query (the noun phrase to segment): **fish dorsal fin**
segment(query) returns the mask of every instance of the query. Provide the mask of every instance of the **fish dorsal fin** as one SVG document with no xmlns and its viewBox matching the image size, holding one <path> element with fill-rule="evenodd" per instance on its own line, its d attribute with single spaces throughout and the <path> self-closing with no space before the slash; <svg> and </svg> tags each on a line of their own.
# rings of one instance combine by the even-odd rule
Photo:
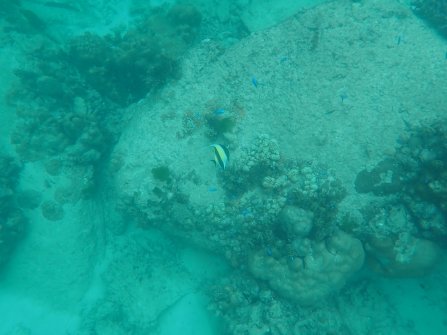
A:
<svg viewBox="0 0 447 335">
<path fill-rule="evenodd" d="M 227 147 L 223 145 L 221 145 L 221 146 L 225 153 L 227 157 L 227 161 L 229 161 L 230 157 L 230 155 L 229 151 Z"/>
</svg>

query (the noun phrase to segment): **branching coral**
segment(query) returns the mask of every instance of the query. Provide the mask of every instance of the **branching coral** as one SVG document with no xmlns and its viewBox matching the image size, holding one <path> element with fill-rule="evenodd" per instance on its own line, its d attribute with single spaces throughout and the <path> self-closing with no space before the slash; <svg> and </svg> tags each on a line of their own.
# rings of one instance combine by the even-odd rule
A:
<svg viewBox="0 0 447 335">
<path fill-rule="evenodd" d="M 142 98 L 150 91 L 160 86 L 175 73 L 178 59 L 194 40 L 201 21 L 201 15 L 194 7 L 185 5 L 175 5 L 167 12 L 160 10 L 145 18 L 134 28 L 123 34 L 109 35 L 103 38 L 90 32 L 78 37 L 71 42 L 66 56 L 69 62 L 75 65 L 88 84 L 104 96 L 121 105 L 126 105 Z"/>
</svg>

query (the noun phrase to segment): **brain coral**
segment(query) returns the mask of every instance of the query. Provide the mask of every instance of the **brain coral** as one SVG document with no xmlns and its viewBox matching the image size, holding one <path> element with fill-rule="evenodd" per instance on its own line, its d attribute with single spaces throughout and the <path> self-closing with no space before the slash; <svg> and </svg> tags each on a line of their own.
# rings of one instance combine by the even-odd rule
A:
<svg viewBox="0 0 447 335">
<path fill-rule="evenodd" d="M 270 287 L 285 297 L 304 305 L 314 304 L 334 292 L 342 288 L 351 275 L 362 267 L 364 260 L 364 252 L 362 242 L 343 232 L 339 232 L 325 241 L 313 244 L 312 251 L 303 258 L 294 258 L 286 257 L 277 259 L 262 251 L 253 254 L 249 263 L 250 270 L 255 277 L 267 281 Z"/>
</svg>

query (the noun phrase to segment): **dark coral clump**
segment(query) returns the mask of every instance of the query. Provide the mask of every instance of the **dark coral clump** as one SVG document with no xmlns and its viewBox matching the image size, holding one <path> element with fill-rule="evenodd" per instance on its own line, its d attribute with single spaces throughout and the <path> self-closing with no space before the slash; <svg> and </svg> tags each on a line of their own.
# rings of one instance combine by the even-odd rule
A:
<svg viewBox="0 0 447 335">
<path fill-rule="evenodd" d="M 414 0 L 412 3 L 412 7 L 414 12 L 428 23 L 434 28 L 442 35 L 447 39 L 447 0 Z"/>
<path fill-rule="evenodd" d="M 166 166 L 158 166 L 160 167 L 156 167 L 151 170 L 153 177 L 157 180 L 162 182 L 166 182 L 170 181 L 171 177 L 171 173 L 168 167 Z"/>
<path fill-rule="evenodd" d="M 26 219 L 23 213 L 17 204 L 16 197 L 16 191 L 19 175 L 21 168 L 19 163 L 11 157 L 2 155 L 0 155 L 0 265 L 6 262 L 17 243 L 23 235 L 26 223 Z"/>
<path fill-rule="evenodd" d="M 367 193 L 371 192 L 376 195 L 381 196 L 395 193 L 401 190 L 403 186 L 401 178 L 402 172 L 402 167 L 397 160 L 391 158 L 387 158 L 376 165 L 371 171 L 365 170 L 360 171 L 355 180 L 355 187 L 357 192 L 362 193 Z"/>
<path fill-rule="evenodd" d="M 445 121 L 438 121 L 431 124 L 412 129 L 410 136 L 401 140 L 400 147 L 396 149 L 396 154 L 379 163 L 371 171 L 363 170 L 358 174 L 355 183 L 358 193 L 372 193 L 379 196 L 391 196 L 399 203 L 403 205 L 414 221 L 418 223 L 424 236 L 435 240 L 447 235 L 447 126 Z"/>
<path fill-rule="evenodd" d="M 66 55 L 68 61 L 74 65 L 89 85 L 104 96 L 121 105 L 126 105 L 142 98 L 150 91 L 163 85 L 168 79 L 176 74 L 178 59 L 195 39 L 201 20 L 201 15 L 193 6 L 176 5 L 166 12 L 161 10 L 145 18 L 134 28 L 123 34 L 118 33 L 104 37 L 89 33 L 80 36 L 71 41 Z"/>
<path fill-rule="evenodd" d="M 176 74 L 177 62 L 194 40 L 197 34 L 201 20 L 201 15 L 194 7 L 176 5 L 168 11 L 159 10 L 145 18 L 134 27 L 125 32 L 117 32 L 103 36 L 88 32 L 69 41 L 66 46 L 41 47 L 30 54 L 32 61 L 36 67 L 32 69 L 21 69 L 16 72 L 26 88 L 37 93 L 36 95 L 43 96 L 68 103 L 73 95 L 77 96 L 89 89 L 93 89 L 103 97 L 121 106 L 125 106 L 141 99 L 149 92 L 159 87 Z"/>
<path fill-rule="evenodd" d="M 236 125 L 236 119 L 233 117 L 219 117 L 218 115 L 208 114 L 207 113 L 206 118 L 207 124 L 210 129 L 209 135 L 210 133 L 211 137 L 216 138 L 220 138 L 223 134 L 232 132 L 234 128 Z"/>
<path fill-rule="evenodd" d="M 447 215 L 447 126 L 445 122 L 437 122 L 429 126 L 422 127 L 415 129 L 413 133 L 398 151 L 396 157 L 406 173 L 406 185 L 405 190 L 408 195 L 416 199 L 432 203 L 438 207 L 443 213 Z"/>
</svg>

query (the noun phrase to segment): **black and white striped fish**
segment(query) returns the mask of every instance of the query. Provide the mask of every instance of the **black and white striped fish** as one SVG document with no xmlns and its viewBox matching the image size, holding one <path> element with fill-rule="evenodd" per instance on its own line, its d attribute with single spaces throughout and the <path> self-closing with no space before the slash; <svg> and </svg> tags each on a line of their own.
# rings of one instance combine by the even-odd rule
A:
<svg viewBox="0 0 447 335">
<path fill-rule="evenodd" d="M 213 147 L 214 151 L 214 157 L 212 161 L 216 164 L 214 165 L 219 165 L 224 171 L 229 161 L 229 153 L 228 149 L 224 146 L 219 144 L 212 144 L 211 147 Z"/>
</svg>

